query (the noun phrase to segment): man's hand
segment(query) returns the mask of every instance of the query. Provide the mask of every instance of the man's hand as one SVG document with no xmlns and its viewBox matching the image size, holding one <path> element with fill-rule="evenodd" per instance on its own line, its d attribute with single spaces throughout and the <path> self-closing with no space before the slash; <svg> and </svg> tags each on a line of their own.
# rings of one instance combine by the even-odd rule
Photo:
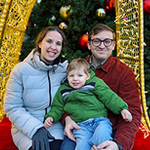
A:
<svg viewBox="0 0 150 150">
<path fill-rule="evenodd" d="M 97 148 L 94 144 L 92 150 L 103 150 L 101 149 L 110 150 L 119 150 L 119 148 L 115 142 L 111 141 L 106 141 L 102 143 L 97 146 Z"/>
<path fill-rule="evenodd" d="M 64 134 L 70 139 L 75 142 L 76 141 L 73 135 L 72 131 L 75 127 L 75 129 L 80 129 L 80 126 L 77 125 L 70 117 L 71 116 L 67 116 L 65 119 L 65 125 Z"/>
</svg>

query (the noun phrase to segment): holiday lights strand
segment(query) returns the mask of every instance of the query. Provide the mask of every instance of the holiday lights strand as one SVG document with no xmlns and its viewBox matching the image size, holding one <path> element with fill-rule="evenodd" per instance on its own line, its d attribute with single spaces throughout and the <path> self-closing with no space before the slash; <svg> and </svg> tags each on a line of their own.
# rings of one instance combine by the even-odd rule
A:
<svg viewBox="0 0 150 150">
<path fill-rule="evenodd" d="M 5 89 L 7 80 L 8 80 L 10 72 L 15 64 L 18 63 L 20 55 L 21 48 L 24 36 L 24 31 L 25 33 L 27 23 L 30 16 L 30 14 L 34 5 L 36 1 L 36 0 L 25 1 L 23 0 L 17 1 L 19 0 L 4 0 L 0 2 L 4 4 L 0 5 L 0 9 L 2 10 L 2 16 L 0 20 L 0 35 L 1 39 L 0 48 L 0 121 L 2 120 L 5 114 L 4 111 L 3 105 Z"/>
<path fill-rule="evenodd" d="M 11 0 L 7 0 L 2 2 L 1 0 L 1 6 L 4 6 L 2 7 L 1 7 L 1 11 L 0 26 L 0 40 L 1 41 L 2 41 L 2 35 L 4 27 L 7 14 L 10 2 L 11 2 Z M 1 97 L 0 104 L 0 123 L 3 118 L 5 114 L 4 111 L 3 104 L 3 100 L 2 100 L 4 93 L 5 92 L 3 88 L 4 86 L 3 87 L 4 82 L 3 81 L 3 77 L 1 73 L 0 78 L 0 85 L 1 83 L 0 90 L 0 99 Z M 4 62 L 3 64 L 2 50 L 0 51 L 1 53 L 0 58 L 0 62 L 2 62 L 0 66 L 0 72 L 1 72 L 4 70 L 2 69 L 3 67 Z M 0 46 L 1 48 L 1 43 L 2 42 L 0 42 Z"/>
<path fill-rule="evenodd" d="M 117 43 L 117 56 L 120 60 L 124 62 L 135 72 L 136 78 L 139 84 L 140 88 L 141 97 L 142 101 L 143 115 L 142 122 L 144 126 L 143 125 L 142 131 L 147 131 L 145 135 L 145 138 L 148 134 L 149 136 L 150 129 L 149 116 L 148 118 L 145 94 L 144 72 L 144 65 L 143 56 L 144 50 L 143 46 L 146 44 L 143 41 L 143 2 L 142 0 L 136 1 L 138 0 L 129 1 L 123 0 L 119 0 L 119 3 L 115 2 L 116 8 L 116 18 L 115 23 L 116 21 L 117 38 L 118 42 Z"/>
<path fill-rule="evenodd" d="M 12 0 L 5 0 L 7 1 L 2 1 L 0 2 L 2 6 L 3 4 L 4 6 L 5 7 L 1 7 L 1 11 L 0 24 L 0 40 L 2 35 L 4 24 L 5 26 L 5 22 L 8 10 L 9 10 L 9 5 L 11 1 Z"/>
<path fill-rule="evenodd" d="M 141 92 L 142 102 L 143 108 L 143 112 L 145 119 L 146 124 L 145 122 L 145 124 L 149 130 L 150 132 L 150 124 L 148 115 L 147 110 L 148 109 L 146 105 L 145 89 L 144 74 L 144 53 L 143 44 L 144 46 L 143 38 L 144 40 L 143 35 L 143 1 L 139 1 L 139 11 L 140 9 L 139 13 L 140 12 L 139 16 L 140 20 L 139 18 L 140 27 L 140 31 L 139 29 L 140 35 L 140 39 L 139 37 L 140 43 L 140 74 L 141 78 L 140 82 L 141 86 Z"/>
<path fill-rule="evenodd" d="M 134 54 L 133 52 L 133 48 L 134 46 L 134 51 L 134 52 L 138 52 L 138 50 L 135 50 L 139 48 L 139 45 L 133 43 L 131 49 L 132 47 L 132 50 L 130 50 L 129 46 L 132 40 L 133 41 L 137 41 L 139 37 L 137 33 L 137 32 L 139 32 L 134 30 L 138 30 L 138 25 L 137 27 L 138 22 L 136 22 L 133 24 L 132 25 L 132 20 L 138 18 L 138 15 L 133 14 L 135 13 L 131 13 L 134 8 L 134 10 L 136 14 L 137 12 L 137 4 L 134 0 L 134 2 L 130 1 L 128 3 L 124 1 L 118 1 L 120 2 L 116 5 L 118 6 L 119 4 L 118 12 L 119 12 L 117 16 L 116 14 L 116 20 L 115 20 L 117 24 L 118 25 L 122 24 L 123 27 L 120 28 L 120 31 L 117 31 L 119 35 L 119 43 L 125 43 L 125 40 L 123 39 L 127 39 L 127 40 L 129 44 L 126 45 L 126 49 L 125 47 L 124 50 L 120 50 L 118 51 L 118 55 L 117 55 L 118 57 L 121 53 L 121 56 L 132 57 L 135 59 L 139 58 L 137 56 L 133 57 L 132 55 L 126 53 L 126 50 L 130 51 L 132 51 L 132 54 Z M 136 5 L 132 5 L 132 8 L 129 8 L 129 7 L 132 3 L 136 4 Z M 131 20 L 127 18 L 129 18 L 134 18 Z M 133 33 L 136 32 L 136 35 Z M 132 15 L 132 17 L 129 16 Z M 126 9 L 127 8 L 129 9 Z"/>
</svg>

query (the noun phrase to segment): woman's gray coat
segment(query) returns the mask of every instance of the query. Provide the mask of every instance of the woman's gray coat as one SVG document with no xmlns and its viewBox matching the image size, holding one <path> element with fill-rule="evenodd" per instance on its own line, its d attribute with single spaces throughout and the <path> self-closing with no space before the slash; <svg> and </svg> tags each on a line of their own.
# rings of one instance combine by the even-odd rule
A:
<svg viewBox="0 0 150 150">
<path fill-rule="evenodd" d="M 52 101 L 56 92 L 59 87 L 61 82 L 66 75 L 66 68 L 68 64 L 68 61 L 59 62 L 58 64 L 50 65 L 49 66 L 40 60 L 39 54 L 37 51 L 34 55 L 33 50 L 24 61 L 17 64 L 13 69 L 10 75 L 10 77 L 7 83 L 5 98 L 4 105 L 5 111 L 7 115 L 12 123 L 12 127 L 11 131 L 13 140 L 17 147 L 21 150 L 28 150 L 32 145 L 32 137 L 39 128 L 43 127 L 44 118 L 47 113 L 51 108 Z M 63 139 L 64 135 L 63 134 L 63 127 L 61 123 L 57 121 L 52 127 L 48 129 L 51 134 L 57 139 Z"/>
</svg>

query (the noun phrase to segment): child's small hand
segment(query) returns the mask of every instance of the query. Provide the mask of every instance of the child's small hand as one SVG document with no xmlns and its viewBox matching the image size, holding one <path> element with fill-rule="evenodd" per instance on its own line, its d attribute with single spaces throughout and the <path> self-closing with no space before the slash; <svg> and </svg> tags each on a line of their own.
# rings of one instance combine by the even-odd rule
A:
<svg viewBox="0 0 150 150">
<path fill-rule="evenodd" d="M 121 113 L 122 116 L 125 121 L 130 122 L 132 121 L 132 116 L 130 112 L 126 109 L 124 109 Z"/>
<path fill-rule="evenodd" d="M 53 123 L 53 118 L 49 117 L 45 120 L 44 125 L 44 127 L 47 129 L 51 127 Z"/>
</svg>

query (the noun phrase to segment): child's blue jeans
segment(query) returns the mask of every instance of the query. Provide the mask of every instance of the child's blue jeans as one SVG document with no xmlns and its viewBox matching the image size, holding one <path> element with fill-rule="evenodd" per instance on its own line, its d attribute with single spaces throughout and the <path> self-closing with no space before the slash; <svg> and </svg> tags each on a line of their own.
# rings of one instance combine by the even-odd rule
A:
<svg viewBox="0 0 150 150">
<path fill-rule="evenodd" d="M 76 123 L 82 128 L 78 130 L 75 129 L 73 130 L 74 136 L 76 139 L 76 143 L 72 142 L 74 141 L 68 140 L 65 142 L 63 142 L 60 150 L 74 150 L 74 146 L 75 148 L 75 150 L 89 150 L 91 149 L 93 145 L 97 145 L 96 146 L 103 142 L 107 140 L 112 140 L 111 134 L 112 136 L 112 130 L 111 123 L 107 117 L 100 117 L 98 118 L 90 119 L 84 122 Z M 76 147 L 75 145 L 76 144 Z"/>
</svg>

